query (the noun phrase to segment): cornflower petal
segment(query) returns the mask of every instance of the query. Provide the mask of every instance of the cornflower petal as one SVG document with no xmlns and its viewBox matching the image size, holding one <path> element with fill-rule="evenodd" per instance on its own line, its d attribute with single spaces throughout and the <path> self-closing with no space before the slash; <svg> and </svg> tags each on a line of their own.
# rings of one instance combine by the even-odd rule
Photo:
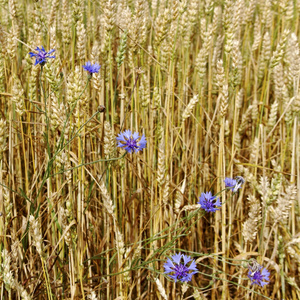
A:
<svg viewBox="0 0 300 300">
<path fill-rule="evenodd" d="M 143 134 L 140 140 L 140 147 L 145 148 L 146 147 L 146 143 L 147 143 L 146 139 L 144 135 Z"/>
<path fill-rule="evenodd" d="M 132 135 L 133 139 L 138 139 L 140 137 L 138 132 L 136 132 Z"/>
<path fill-rule="evenodd" d="M 172 261 L 171 261 L 169 257 L 167 261 L 164 265 L 165 271 L 165 273 L 168 273 L 173 272 L 174 265 Z"/>
<path fill-rule="evenodd" d="M 192 260 L 191 265 L 190 263 L 189 269 L 192 270 L 197 271 L 196 264 L 194 260 Z"/>
<path fill-rule="evenodd" d="M 270 272 L 265 268 L 264 267 L 261 273 L 263 277 L 264 276 L 265 279 L 268 280 L 269 280 L 269 278 Z"/>
<path fill-rule="evenodd" d="M 129 139 L 131 135 L 131 131 L 129 130 L 125 130 L 125 133 L 124 131 L 123 136 L 127 139 Z"/>
<path fill-rule="evenodd" d="M 172 256 L 173 261 L 177 264 L 180 264 L 180 262 L 182 255 L 183 254 L 179 253 Z"/>
<path fill-rule="evenodd" d="M 184 264 L 185 265 L 192 260 L 190 257 L 191 256 L 184 256 L 186 255 L 183 256 Z"/>
<path fill-rule="evenodd" d="M 177 281 L 177 275 L 169 275 L 173 280 L 174 278 L 175 284 Z"/>
</svg>

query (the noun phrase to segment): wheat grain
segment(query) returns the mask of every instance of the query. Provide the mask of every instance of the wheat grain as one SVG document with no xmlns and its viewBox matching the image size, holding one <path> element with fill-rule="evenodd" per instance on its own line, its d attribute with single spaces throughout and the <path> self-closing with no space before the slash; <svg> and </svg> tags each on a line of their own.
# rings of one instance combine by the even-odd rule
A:
<svg viewBox="0 0 300 300">
<path fill-rule="evenodd" d="M 6 120 L 2 119 L 0 119 L 0 163 L 3 158 L 3 155 L 5 151 L 7 148 L 7 136 L 8 138 L 7 129 L 7 125 Z"/>
<path fill-rule="evenodd" d="M 261 209 L 259 201 L 253 196 L 249 195 L 247 199 L 249 202 L 249 206 L 250 210 L 248 214 L 248 218 L 242 225 L 242 234 L 244 238 L 246 244 L 249 243 L 253 242 L 255 238 L 258 231 L 258 222 L 260 221 L 261 217 Z"/>
<path fill-rule="evenodd" d="M 105 186 L 103 182 L 102 181 L 99 185 L 100 191 L 102 196 L 103 204 L 109 215 L 114 219 L 114 207 L 113 203 Z"/>
<path fill-rule="evenodd" d="M 220 95 L 220 117 L 222 118 L 226 115 L 228 106 L 228 85 L 226 84 L 225 83 L 222 87 L 222 91 Z"/>
<path fill-rule="evenodd" d="M 182 114 L 182 122 L 183 122 L 191 116 L 192 112 L 192 111 L 197 103 L 198 103 L 199 99 L 199 96 L 198 95 L 194 95 L 193 97 L 188 104 Z"/>
<path fill-rule="evenodd" d="M 169 28 L 170 22 L 171 24 L 170 11 L 167 9 L 166 9 L 161 13 L 160 11 L 160 13 L 156 19 L 155 28 L 156 33 L 155 36 L 155 44 L 156 50 L 158 49 L 162 42 L 166 37 Z"/>
<path fill-rule="evenodd" d="M 160 280 L 158 279 L 160 278 L 156 278 L 154 279 L 157 286 L 159 292 L 163 299 L 168 300 L 168 298 L 165 290 Z"/>
<path fill-rule="evenodd" d="M 21 85 L 19 78 L 15 75 L 13 76 L 13 80 L 12 95 L 13 93 L 12 101 L 14 101 L 16 105 L 16 112 L 21 116 L 24 114 L 25 110 L 23 97 L 24 93 L 24 91 Z"/>
<path fill-rule="evenodd" d="M 3 262 L 1 263 L 2 279 L 5 285 L 5 287 L 9 292 L 13 287 L 14 289 L 14 285 L 15 285 L 12 271 L 10 269 L 10 263 L 11 259 L 6 249 L 3 249 L 1 253 L 2 259 Z"/>
<path fill-rule="evenodd" d="M 278 221 L 285 223 L 287 220 L 289 215 L 289 211 L 293 201 L 295 201 L 295 196 L 297 193 L 295 186 L 291 185 L 287 185 L 286 190 L 285 192 L 281 194 L 278 186 L 274 187 L 272 195 L 276 196 L 277 202 L 277 206 L 275 209 L 272 205 L 271 209 L 272 215 L 274 222 L 280 222 Z"/>
<path fill-rule="evenodd" d="M 269 131 L 273 128 L 276 123 L 277 119 L 278 107 L 278 101 L 276 100 L 271 106 L 270 113 L 267 125 L 268 131 Z"/>
<path fill-rule="evenodd" d="M 36 248 L 37 251 L 41 257 L 44 257 L 45 255 L 43 242 L 43 238 L 40 230 L 40 226 L 38 222 L 33 215 L 30 215 L 29 220 L 30 227 L 29 228 L 32 239 L 33 244 Z"/>
<path fill-rule="evenodd" d="M 104 124 L 104 153 L 106 158 L 112 157 L 115 151 L 115 141 L 114 134 L 111 127 L 109 122 L 105 121 Z"/>
<path fill-rule="evenodd" d="M 249 125 L 249 118 L 252 110 L 252 106 L 250 105 L 247 109 L 245 113 L 242 116 L 241 124 L 240 125 L 238 129 L 240 135 L 242 136 L 246 129 Z"/>
<path fill-rule="evenodd" d="M 71 32 L 70 27 L 71 23 L 70 14 L 68 8 L 69 1 L 67 0 L 63 0 L 62 3 L 62 10 L 61 27 L 62 39 L 62 43 L 67 46 L 71 41 Z"/>
<path fill-rule="evenodd" d="M 289 30 L 285 30 L 283 33 L 279 43 L 278 44 L 275 51 L 274 51 L 270 61 L 270 67 L 273 68 L 279 64 L 283 57 L 285 52 L 285 49 L 288 37 L 290 33 Z"/>
<path fill-rule="evenodd" d="M 84 61 L 86 56 L 86 30 L 84 25 L 82 21 L 81 20 L 77 22 L 76 26 L 78 38 L 77 44 L 77 48 L 78 58 L 82 61 Z"/>
<path fill-rule="evenodd" d="M 91 293 L 87 295 L 87 299 L 92 300 L 98 300 L 98 299 L 95 292 L 93 290 Z"/>
</svg>

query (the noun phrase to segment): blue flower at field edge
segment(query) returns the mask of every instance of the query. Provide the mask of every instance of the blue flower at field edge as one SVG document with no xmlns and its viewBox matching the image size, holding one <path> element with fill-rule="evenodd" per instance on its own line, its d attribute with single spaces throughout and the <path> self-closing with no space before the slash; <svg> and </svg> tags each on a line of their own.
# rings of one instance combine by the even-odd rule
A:
<svg viewBox="0 0 300 300">
<path fill-rule="evenodd" d="M 192 257 L 179 253 L 172 256 L 171 255 L 172 261 L 169 257 L 164 265 L 165 271 L 165 273 L 177 282 L 177 280 L 181 281 L 182 282 L 187 282 L 191 281 L 193 275 L 198 272 L 195 261 L 190 258 Z M 173 273 L 174 274 L 169 274 L 169 273 Z M 183 262 L 182 264 L 182 260 L 183 258 Z M 191 262 L 189 265 L 187 264 Z"/>
<path fill-rule="evenodd" d="M 201 193 L 201 197 L 200 195 L 198 204 L 200 204 L 202 208 L 208 212 L 214 212 L 220 209 L 217 208 L 222 206 L 219 198 L 216 199 L 216 197 L 212 195 L 211 191 L 206 193 Z"/>
<path fill-rule="evenodd" d="M 55 55 L 51 56 L 49 55 L 55 51 L 55 49 L 53 49 L 48 52 L 45 50 L 43 46 L 40 48 L 38 47 L 34 50 L 38 53 L 30 52 L 29 51 L 30 57 L 35 57 L 36 59 L 35 64 L 33 65 L 41 64 L 42 66 L 46 63 L 48 58 L 55 58 Z"/>
<path fill-rule="evenodd" d="M 92 64 L 91 63 L 89 60 L 84 66 L 83 64 L 83 68 L 87 71 L 92 75 L 94 73 L 98 73 L 101 67 L 98 63 Z"/>
<path fill-rule="evenodd" d="M 253 266 L 252 267 L 249 263 L 248 267 L 249 271 L 248 272 L 248 276 L 251 281 L 251 285 L 256 284 L 261 286 L 262 287 L 268 284 L 270 280 L 269 278 L 270 272 L 265 268 L 264 268 L 258 263 L 254 260 Z"/>
<path fill-rule="evenodd" d="M 142 149 L 146 147 L 146 143 L 147 143 L 146 139 L 144 135 L 141 136 L 140 137 L 138 132 L 133 133 L 129 130 L 125 130 L 124 132 L 118 134 L 118 137 L 115 139 L 118 141 L 118 145 L 117 146 L 122 148 L 126 150 L 128 153 L 141 151 Z"/>
</svg>

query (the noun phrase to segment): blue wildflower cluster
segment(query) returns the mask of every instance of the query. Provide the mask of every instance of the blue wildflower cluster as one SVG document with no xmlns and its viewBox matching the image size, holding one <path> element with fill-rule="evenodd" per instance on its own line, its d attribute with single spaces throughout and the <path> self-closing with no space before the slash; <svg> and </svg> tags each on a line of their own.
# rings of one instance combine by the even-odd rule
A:
<svg viewBox="0 0 300 300">
<path fill-rule="evenodd" d="M 197 273 L 196 263 L 188 257 L 180 253 L 172 256 L 172 260 L 168 259 L 164 266 L 165 270 L 165 274 L 169 275 L 176 282 L 178 280 L 182 282 L 186 281 L 190 281 L 193 274 Z M 218 210 L 222 205 L 219 198 L 215 196 L 214 197 L 210 191 L 205 193 L 201 193 L 198 204 L 200 204 L 201 208 L 208 212 L 214 212 Z M 227 178 L 223 181 L 225 181 L 225 186 L 235 192 L 239 189 L 244 182 L 244 179 L 241 177 L 236 177 L 236 179 Z M 186 264 L 191 261 L 193 262 L 188 266 Z M 183 258 L 183 264 L 181 262 Z M 253 274 L 257 277 L 258 275 Z"/>
<path fill-rule="evenodd" d="M 180 253 L 172 255 L 171 257 L 172 259 L 168 258 L 166 263 L 164 264 L 165 274 L 169 274 L 167 275 L 172 278 L 176 282 L 178 280 L 182 282 L 187 282 L 191 281 L 192 277 L 192 275 L 196 274 L 198 272 L 195 261 L 191 259 L 191 257 Z"/>
<path fill-rule="evenodd" d="M 125 131 L 119 134 L 117 138 L 118 144 L 117 146 L 124 149 L 129 153 L 141 151 L 146 147 L 147 142 L 145 136 L 143 135 L 140 136 L 138 132 L 133 133 L 129 130 L 125 130 Z M 54 49 L 47 52 L 42 45 L 42 48 L 37 47 L 36 49 L 37 53 L 29 52 L 30 56 L 36 58 L 35 65 L 40 64 L 42 67 L 46 63 L 48 58 L 55 58 L 55 56 L 50 56 L 56 50 Z M 89 72 L 90 76 L 95 73 L 98 73 L 101 67 L 98 63 L 92 64 L 89 60 L 84 66 L 83 64 L 83 69 Z"/>
<path fill-rule="evenodd" d="M 205 210 L 207 212 L 214 212 L 218 210 L 222 205 L 223 204 L 219 201 L 221 200 L 215 196 L 214 197 L 210 191 L 205 193 L 201 193 L 198 204 L 200 204 L 201 208 Z M 234 179 L 226 177 L 224 181 L 225 183 L 225 187 L 232 190 L 234 194 L 235 193 L 240 189 L 242 185 L 245 181 L 242 176 L 238 176 Z"/>
<path fill-rule="evenodd" d="M 185 282 L 189 282 L 194 274 L 198 273 L 198 271 L 195 260 L 190 257 L 180 253 L 178 253 L 171 256 L 164 265 L 164 273 L 175 281 Z M 117 146 L 123 149 L 128 153 L 136 153 L 146 148 L 147 141 L 144 134 L 140 135 L 137 131 L 133 133 L 130 129 L 123 132 L 119 133 L 116 139 L 118 143 Z M 251 281 L 251 285 L 255 284 L 262 287 L 268 284 L 270 280 L 269 277 L 271 273 L 260 265 L 254 260 L 251 265 L 248 265 L 248 277 Z M 216 212 L 222 205 L 219 198 L 215 197 L 210 191 L 208 192 L 201 193 L 198 204 L 207 212 Z M 51 54 L 56 50 L 54 49 L 47 52 L 42 45 L 42 48 L 37 47 L 34 52 L 29 52 L 30 57 L 36 57 L 35 65 L 39 64 L 42 66 L 51 58 L 55 58 L 55 56 Z M 235 193 L 241 188 L 245 181 L 242 176 L 238 176 L 233 179 L 228 177 L 224 179 L 225 187 Z M 92 64 L 89 60 L 83 67 L 89 74 L 91 77 L 93 73 L 98 73 L 101 67 L 98 63 Z"/>
<path fill-rule="evenodd" d="M 51 58 L 55 58 L 55 56 L 53 55 L 49 55 L 51 54 L 56 50 L 54 49 L 53 49 L 47 52 L 43 46 L 40 48 L 38 47 L 35 49 L 36 53 L 32 52 L 29 52 L 30 57 L 34 57 L 36 58 L 35 65 L 39 64 L 43 66 L 47 61 L 47 59 Z M 88 71 L 90 74 L 91 75 L 94 73 L 98 73 L 101 67 L 98 63 L 92 64 L 91 63 L 89 60 L 85 65 L 83 65 L 84 70 Z"/>
</svg>

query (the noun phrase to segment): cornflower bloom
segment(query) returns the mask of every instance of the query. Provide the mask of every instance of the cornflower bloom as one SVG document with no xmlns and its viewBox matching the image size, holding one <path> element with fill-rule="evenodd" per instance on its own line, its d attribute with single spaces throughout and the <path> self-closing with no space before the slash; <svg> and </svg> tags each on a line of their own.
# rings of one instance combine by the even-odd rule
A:
<svg viewBox="0 0 300 300">
<path fill-rule="evenodd" d="M 236 184 L 236 180 L 234 179 L 233 179 L 226 177 L 224 181 L 225 185 L 225 187 L 227 187 L 231 189 L 232 190 L 233 190 Z"/>
<path fill-rule="evenodd" d="M 53 49 L 48 52 L 45 50 L 43 46 L 40 48 L 38 47 L 34 50 L 38 53 L 30 52 L 29 51 L 30 57 L 35 57 L 36 59 L 34 66 L 35 65 L 39 64 L 43 66 L 47 61 L 48 58 L 55 58 L 55 55 L 51 56 L 49 55 L 55 51 L 55 49 Z"/>
<path fill-rule="evenodd" d="M 195 261 L 190 258 L 192 257 L 179 253 L 172 256 L 171 255 L 172 261 L 169 257 L 167 261 L 164 265 L 165 271 L 165 273 L 177 282 L 177 280 L 181 281 L 182 282 L 187 282 L 191 281 L 192 275 L 194 275 L 199 270 L 197 270 Z M 189 265 L 187 263 L 191 262 Z M 182 260 L 183 258 L 183 262 L 182 264 Z"/>
<path fill-rule="evenodd" d="M 129 130 L 125 130 L 124 132 L 120 133 L 116 139 L 118 142 L 117 148 L 118 147 L 120 147 L 126 150 L 128 153 L 141 151 L 142 149 L 146 147 L 146 143 L 147 143 L 146 139 L 144 135 L 141 136 L 140 137 L 138 132 L 133 133 Z"/>
<path fill-rule="evenodd" d="M 220 209 L 217 208 L 222 206 L 219 198 L 216 199 L 216 197 L 212 195 L 211 191 L 206 193 L 201 193 L 201 197 L 200 195 L 198 204 L 200 204 L 202 208 L 208 212 L 214 212 Z"/>
<path fill-rule="evenodd" d="M 256 260 L 253 260 L 253 265 L 248 264 L 248 270 L 249 268 L 248 275 L 248 276 L 251 281 L 251 285 L 256 284 L 261 286 L 262 287 L 268 284 L 270 280 L 269 277 L 270 273 L 267 269 L 262 267 Z"/>
<path fill-rule="evenodd" d="M 91 63 L 89 60 L 84 66 L 83 64 L 83 68 L 87 71 L 92 75 L 94 73 L 98 73 L 101 67 L 98 63 L 92 64 Z"/>
<path fill-rule="evenodd" d="M 227 187 L 233 191 L 233 193 L 236 193 L 239 188 L 241 188 L 242 185 L 245 181 L 243 177 L 239 176 L 238 175 L 235 179 L 227 178 L 229 177 L 225 178 L 224 183 L 225 183 L 225 187 Z"/>
</svg>

